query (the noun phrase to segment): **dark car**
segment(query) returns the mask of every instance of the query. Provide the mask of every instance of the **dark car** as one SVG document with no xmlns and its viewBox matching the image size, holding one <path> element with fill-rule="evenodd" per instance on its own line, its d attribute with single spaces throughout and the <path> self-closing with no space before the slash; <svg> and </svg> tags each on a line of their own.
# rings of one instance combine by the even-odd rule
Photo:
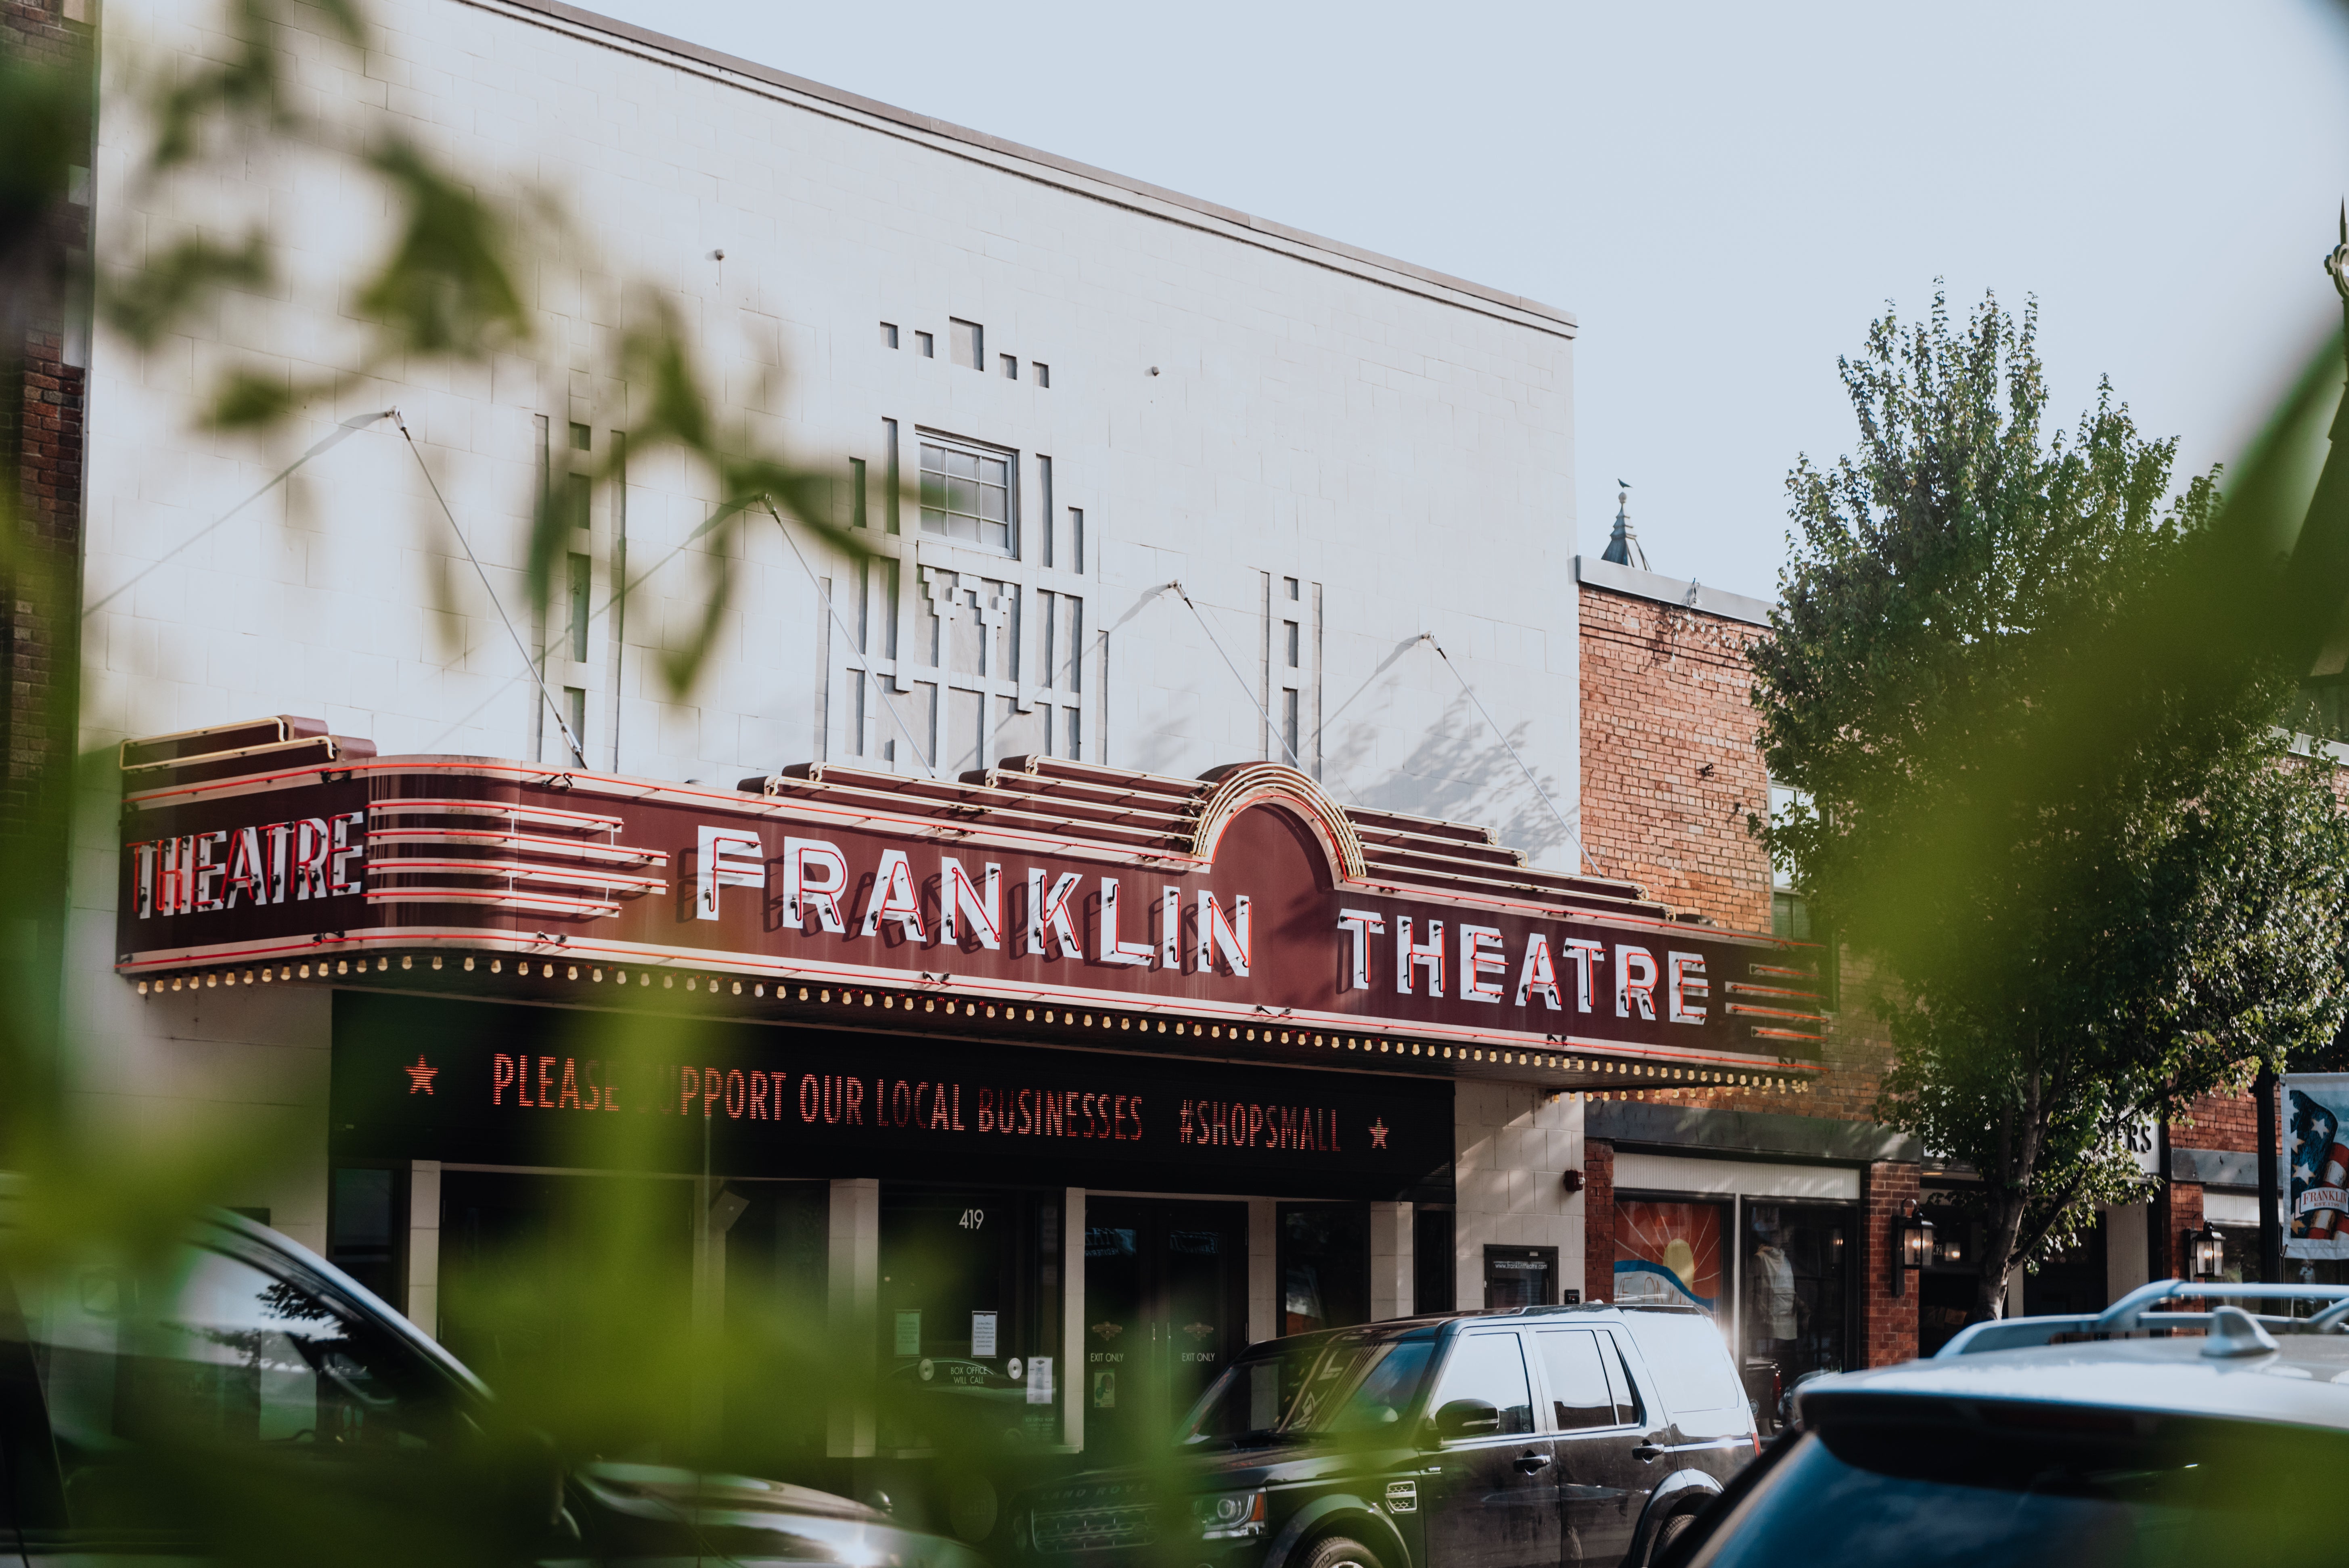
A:
<svg viewBox="0 0 2349 1568">
<path fill-rule="evenodd" d="M 1201 1398 L 1165 1452 L 1123 1469 L 1092 1472 L 1028 1493 L 1015 1503 L 1012 1540 L 1032 1568 L 1112 1568 L 1146 1563 L 1216 1568 L 1537 1568 L 1646 1562 L 1758 1451 L 1752 1412 L 1720 1332 L 1693 1309 L 1584 1306 L 1389 1322 L 1262 1343 L 1242 1355 Z"/>
<path fill-rule="evenodd" d="M 798 1561 L 866 1568 L 979 1568 L 968 1548 L 898 1527 L 886 1515 L 847 1499 L 774 1481 L 638 1464 L 561 1464 L 545 1441 L 502 1418 L 491 1394 L 462 1365 L 349 1277 L 278 1233 L 231 1214 L 199 1222 L 181 1243 L 139 1260 L 93 1247 L 16 1255 L 0 1276 L 0 1530 L 30 1563 L 180 1562 L 205 1558 L 295 1561 L 322 1541 L 340 1547 L 343 1560 L 502 1563 L 653 1560 Z M 0 1225 L 14 1199 L 0 1186 Z"/>
<path fill-rule="evenodd" d="M 2178 1564 L 2316 1563 L 2338 1557 L 2340 1526 L 2330 1515 L 2349 1456 L 2349 1286 L 2219 1285 L 2167 1281 L 2142 1288 L 2102 1314 L 1986 1323 L 1968 1328 L 1932 1359 L 1823 1378 L 1798 1392 L 1802 1429 L 1783 1436 L 1674 1546 L 1672 1568 L 1802 1568 L 1826 1563 L 1856 1568 L 2142 1568 Z M 2166 1298 L 2221 1294 L 2242 1299 L 2294 1299 L 2322 1306 L 2313 1317 L 2256 1317 L 2230 1304 L 2205 1312 L 2153 1312 Z"/>
</svg>

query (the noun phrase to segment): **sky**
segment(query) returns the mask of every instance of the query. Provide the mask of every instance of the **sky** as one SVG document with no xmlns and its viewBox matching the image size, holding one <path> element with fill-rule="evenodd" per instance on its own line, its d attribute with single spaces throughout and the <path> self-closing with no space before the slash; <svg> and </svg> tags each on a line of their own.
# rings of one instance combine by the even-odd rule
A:
<svg viewBox="0 0 2349 1568">
<path fill-rule="evenodd" d="M 592 9 L 790 72 L 1558 306 L 1578 317 L 1575 494 L 1557 510 L 1587 553 L 1604 549 L 1622 480 L 1652 569 L 1771 598 L 1786 549 L 1785 474 L 1802 453 L 1823 464 L 1849 449 L 1855 425 L 1836 369 L 1887 306 L 1920 317 L 1941 279 L 1960 313 L 1990 290 L 2013 309 L 2037 297 L 2054 426 L 2073 424 L 2107 376 L 2147 434 L 2179 437 L 2181 471 L 2233 455 L 2340 312 L 2322 269 L 2349 174 L 2349 0 L 2031 4 L 1320 6 L 1198 0 L 1179 8 L 1032 3 L 807 5 L 775 0 L 589 0 Z"/>
</svg>

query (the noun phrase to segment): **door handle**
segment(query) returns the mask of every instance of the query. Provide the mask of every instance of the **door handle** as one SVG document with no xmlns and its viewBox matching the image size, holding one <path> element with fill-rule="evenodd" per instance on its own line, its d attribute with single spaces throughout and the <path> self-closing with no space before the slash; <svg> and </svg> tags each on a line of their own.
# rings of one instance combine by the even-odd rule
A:
<svg viewBox="0 0 2349 1568">
<path fill-rule="evenodd" d="M 1552 1461 L 1550 1455 L 1528 1450 L 1515 1460 L 1516 1468 L 1526 1474 L 1533 1475 L 1548 1467 Z"/>
<path fill-rule="evenodd" d="M 1651 1462 L 1661 1456 L 1665 1450 L 1651 1441 L 1643 1441 L 1631 1450 L 1633 1457 L 1644 1464 Z"/>
</svg>

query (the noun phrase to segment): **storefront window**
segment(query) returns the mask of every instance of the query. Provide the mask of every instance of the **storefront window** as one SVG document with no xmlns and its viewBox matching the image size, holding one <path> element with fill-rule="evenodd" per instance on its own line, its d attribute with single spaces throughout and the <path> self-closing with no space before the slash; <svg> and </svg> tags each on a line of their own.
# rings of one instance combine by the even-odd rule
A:
<svg viewBox="0 0 2349 1568">
<path fill-rule="evenodd" d="M 400 1290 L 408 1226 L 406 1171 L 378 1166 L 338 1165 L 332 1172 L 327 1259 L 397 1310 L 407 1307 Z"/>
<path fill-rule="evenodd" d="M 1744 1207 L 1742 1371 L 1766 1429 L 1773 1426 L 1779 1399 L 1806 1374 L 1841 1370 L 1850 1364 L 1851 1267 L 1857 1234 L 1855 1212 L 1843 1206 L 1749 1201 Z"/>
<path fill-rule="evenodd" d="M 1369 1321 L 1368 1209 L 1357 1203 L 1281 1204 L 1279 1208 L 1279 1266 L 1283 1294 L 1282 1333 L 1291 1335 Z"/>
<path fill-rule="evenodd" d="M 1616 1257 L 1613 1285 L 1615 1300 L 1621 1303 L 1693 1305 L 1718 1316 L 1725 1304 L 1724 1239 L 1728 1230 L 1726 1204 L 1716 1202 L 1619 1198 L 1616 1208 Z"/>
<path fill-rule="evenodd" d="M 881 1204 L 878 1322 L 884 1388 L 877 1413 L 879 1448 L 898 1452 L 926 1450 L 942 1444 L 1049 1444 L 1058 1440 L 1058 1378 L 1051 1375 L 1059 1341 L 1058 1293 L 1042 1289 L 1045 1264 L 1058 1264 L 1059 1205 L 1015 1191 L 920 1190 L 884 1187 Z M 1048 1261 L 1043 1243 L 1048 1233 L 1054 1251 Z"/>
</svg>

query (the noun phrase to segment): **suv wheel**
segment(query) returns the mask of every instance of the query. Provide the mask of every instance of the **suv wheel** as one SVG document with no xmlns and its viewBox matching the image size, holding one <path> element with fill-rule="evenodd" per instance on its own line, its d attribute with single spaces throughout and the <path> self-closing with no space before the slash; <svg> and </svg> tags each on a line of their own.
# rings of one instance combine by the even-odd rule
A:
<svg viewBox="0 0 2349 1568">
<path fill-rule="evenodd" d="M 1333 1536 L 1317 1542 L 1301 1562 L 1299 1568 L 1381 1568 L 1379 1559 L 1362 1544 L 1350 1538 Z"/>
<path fill-rule="evenodd" d="M 1696 1517 L 1693 1511 L 1684 1510 L 1670 1516 L 1661 1522 L 1650 1544 L 1646 1561 L 1651 1566 L 1662 1561 L 1674 1544 L 1693 1524 Z"/>
</svg>

